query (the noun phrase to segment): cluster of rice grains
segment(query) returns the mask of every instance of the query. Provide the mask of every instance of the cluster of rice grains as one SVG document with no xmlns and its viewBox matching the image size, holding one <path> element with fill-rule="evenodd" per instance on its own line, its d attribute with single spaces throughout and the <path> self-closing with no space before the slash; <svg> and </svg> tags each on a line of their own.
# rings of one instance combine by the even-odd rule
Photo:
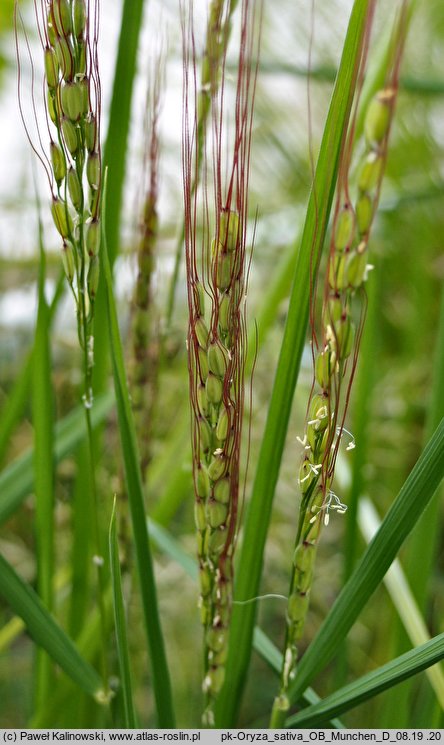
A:
<svg viewBox="0 0 444 745">
<path fill-rule="evenodd" d="M 183 173 L 184 183 L 186 263 L 189 312 L 189 327 L 187 340 L 192 418 L 193 471 L 195 490 L 195 520 L 197 532 L 200 585 L 200 612 L 204 630 L 205 660 L 204 690 L 206 705 L 203 721 L 206 726 L 212 726 L 214 702 L 224 682 L 233 582 L 233 561 L 239 512 L 239 467 L 244 398 L 244 372 L 246 347 L 245 310 L 249 257 L 246 245 L 248 179 L 254 92 L 258 46 L 258 26 L 253 3 L 243 0 L 241 6 L 239 57 L 235 96 L 231 106 L 228 88 L 225 84 L 225 43 L 229 28 L 230 2 L 212 2 L 209 12 L 206 52 L 202 64 L 201 87 L 197 87 L 192 7 L 183 19 L 184 59 Z M 208 109 L 210 127 L 202 113 L 203 109 Z M 199 129 L 203 135 L 201 148 L 199 141 Z"/>
<path fill-rule="evenodd" d="M 46 83 L 46 120 L 50 139 L 49 148 L 50 164 L 44 155 L 42 159 L 48 173 L 52 194 L 52 214 L 55 225 L 63 241 L 62 257 L 64 269 L 76 302 L 79 338 L 85 357 L 86 378 L 85 405 L 90 407 L 92 403 L 91 379 L 93 360 L 93 310 L 99 277 L 101 162 L 99 131 L 100 111 L 100 84 L 97 59 L 98 21 L 98 0 L 35 0 L 34 5 L 38 29 L 44 52 L 44 64 Z"/>
<path fill-rule="evenodd" d="M 401 33 L 398 51 L 387 79 L 386 87 L 375 95 L 367 109 L 364 122 L 364 151 L 356 171 L 357 195 L 354 204 L 350 197 L 348 181 L 355 136 L 355 122 L 353 118 L 340 162 L 337 195 L 323 297 L 319 341 L 314 328 L 314 297 L 312 303 L 314 378 L 307 409 L 306 427 L 303 438 L 298 438 L 304 450 L 298 478 L 301 494 L 301 503 L 292 569 L 290 591 L 287 609 L 287 624 L 280 693 L 275 700 L 272 718 L 273 726 L 281 726 L 289 708 L 288 687 L 295 674 L 298 655 L 297 645 L 303 633 L 313 575 L 317 545 L 322 526 L 328 526 L 331 511 L 343 515 L 347 508 L 332 489 L 339 446 L 343 438 L 348 438 L 347 451 L 355 447 L 353 436 L 345 429 L 344 424 L 362 334 L 364 314 L 356 325 L 351 315 L 355 297 L 360 291 L 365 309 L 364 285 L 370 266 L 368 262 L 368 242 L 380 191 L 387 153 L 387 145 L 397 92 L 398 71 L 403 38 Z"/>
<path fill-rule="evenodd" d="M 100 530 L 100 510 L 97 496 L 91 413 L 93 402 L 92 380 L 94 360 L 94 308 L 99 279 L 99 251 L 101 239 L 100 217 L 102 176 L 101 171 L 100 124 L 101 93 L 98 62 L 99 0 L 33 0 L 36 25 L 44 56 L 44 78 L 43 85 L 44 121 L 49 137 L 49 148 L 45 148 L 40 115 L 40 100 L 36 99 L 34 84 L 34 66 L 17 0 L 15 20 L 19 21 L 24 34 L 32 72 L 31 102 L 37 136 L 33 142 L 22 105 L 20 52 L 18 32 L 16 38 L 19 75 L 19 105 L 23 123 L 31 146 L 46 171 L 52 196 L 51 210 L 55 226 L 62 239 L 62 263 L 76 304 L 78 336 L 81 349 L 84 384 L 83 399 L 87 432 L 89 489 L 94 504 L 93 519 L 95 562 L 98 579 L 98 599 L 101 627 L 101 661 L 104 691 L 108 692 L 107 624 L 104 600 L 105 588 L 105 559 Z"/>
</svg>

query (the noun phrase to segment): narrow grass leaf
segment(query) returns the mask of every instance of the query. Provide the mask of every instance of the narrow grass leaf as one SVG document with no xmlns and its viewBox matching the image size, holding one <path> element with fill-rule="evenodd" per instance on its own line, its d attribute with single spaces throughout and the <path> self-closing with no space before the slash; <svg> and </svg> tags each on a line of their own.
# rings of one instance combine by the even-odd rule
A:
<svg viewBox="0 0 444 745">
<path fill-rule="evenodd" d="M 129 653 L 127 627 L 122 586 L 116 523 L 116 499 L 114 502 L 109 531 L 109 550 L 113 597 L 113 601 L 117 648 L 124 713 L 123 724 L 126 729 L 133 729 L 137 727 L 136 715 L 133 700 L 130 657 Z"/>
<path fill-rule="evenodd" d="M 408 544 L 404 561 L 406 575 L 419 608 L 425 614 L 429 614 L 429 603 L 433 603 L 431 592 L 441 529 L 440 515 L 442 500 L 442 486 L 436 493 L 414 528 Z M 441 296 L 441 303 L 436 335 L 436 344 L 432 370 L 432 381 L 430 397 L 427 408 L 425 434 L 428 438 L 444 414 L 444 403 L 442 395 L 442 382 L 444 378 L 444 287 Z M 421 711 L 422 721 L 418 723 L 417 714 L 413 712 L 410 703 L 413 692 L 413 681 L 397 690 L 396 703 L 399 711 L 404 711 L 404 727 L 421 726 L 427 718 L 425 703 L 426 698 L 431 706 L 436 705 L 436 699 L 431 688 L 423 692 L 424 706 Z M 393 656 L 398 655 L 406 649 L 406 636 L 394 628 L 393 633 Z M 387 706 L 392 705 L 390 700 Z M 421 561 L 417 560 L 421 555 Z"/>
<path fill-rule="evenodd" d="M 398 559 L 395 559 L 384 577 L 384 582 L 406 632 L 413 646 L 419 646 L 429 641 L 430 637 L 426 624 L 417 604 L 404 572 Z M 363 498 L 360 503 L 359 514 L 359 527 L 368 544 L 381 526 L 380 520 L 373 503 L 367 498 Z M 441 708 L 444 710 L 444 673 L 438 664 L 428 669 L 427 674 Z"/>
<path fill-rule="evenodd" d="M 366 550 L 350 579 L 341 592 L 317 635 L 302 658 L 296 677 L 290 688 L 291 701 L 296 702 L 308 684 L 320 670 L 325 668 L 334 655 L 339 645 L 345 637 L 364 606 L 382 580 L 403 542 L 414 526 L 430 500 L 444 475 L 444 418 L 415 465 L 401 490 L 382 523 L 381 527 Z"/>
<path fill-rule="evenodd" d="M 344 687 L 317 703 L 289 718 L 286 723 L 288 727 L 309 727 L 314 728 L 326 723 L 329 718 L 343 713 L 384 691 L 417 674 L 435 664 L 444 658 L 444 634 L 440 634 L 423 645 L 412 650 Z"/>
<path fill-rule="evenodd" d="M 286 249 L 275 270 L 271 276 L 271 280 L 264 289 L 258 309 L 254 324 L 249 325 L 246 367 L 247 375 L 251 373 L 256 354 L 256 327 L 259 333 L 258 344 L 260 348 L 277 316 L 280 304 L 290 291 L 293 272 L 297 259 L 300 240 L 300 236 Z"/>
<path fill-rule="evenodd" d="M 106 209 L 104 213 L 105 228 L 109 252 L 109 262 L 113 265 L 119 250 L 122 198 L 124 188 L 128 140 L 131 116 L 131 106 L 134 84 L 137 68 L 137 54 L 143 17 L 144 0 L 123 0 L 123 5 L 115 69 L 107 135 L 104 149 L 103 164 L 110 174 L 106 196 Z M 107 334 L 97 334 L 95 345 L 94 392 L 103 392 L 106 387 L 109 359 Z M 107 305 L 103 284 L 100 281 L 96 301 L 96 328 L 104 328 L 106 324 Z"/>
<path fill-rule="evenodd" d="M 23 366 L 17 377 L 9 397 L 3 407 L 0 413 L 0 463 L 4 460 L 10 440 L 16 426 L 21 419 L 26 406 L 31 385 L 32 374 L 33 368 L 32 364 L 33 356 L 31 351 L 24 360 Z"/>
<path fill-rule="evenodd" d="M 151 664 L 152 677 L 158 717 L 158 725 L 162 728 L 174 728 L 174 717 L 170 679 L 159 615 L 153 565 L 145 515 L 142 483 L 134 424 L 123 360 L 123 353 L 113 292 L 111 270 L 106 250 L 106 243 L 103 239 L 104 250 L 103 255 L 105 287 L 107 296 L 108 312 L 108 322 L 119 426 L 125 475 L 125 480 L 132 520 L 137 566 L 141 591 L 141 596 Z"/>
<path fill-rule="evenodd" d="M 163 527 L 151 519 L 147 522 L 150 536 L 155 545 L 171 558 L 178 563 L 189 577 L 196 581 L 198 578 L 198 571 L 197 562 L 195 558 L 186 553 L 177 540 Z"/>
<path fill-rule="evenodd" d="M 4 624 L 0 630 L 0 654 L 4 653 L 17 638 L 26 628 L 26 626 L 22 618 L 14 615 L 9 621 Z M 66 594 L 66 589 L 69 580 L 70 572 L 65 566 L 54 575 L 54 582 L 55 592 Z"/>
<path fill-rule="evenodd" d="M 265 60 L 262 58 L 259 65 L 259 70 L 260 74 L 265 74 L 274 75 L 278 74 L 305 78 L 310 77 L 310 79 L 321 83 L 331 83 L 335 80 L 337 71 L 334 67 L 327 65 L 311 66 L 310 68 L 287 62 L 280 62 Z M 441 79 L 425 77 L 413 77 L 409 75 L 401 75 L 399 86 L 401 90 L 411 94 L 430 97 L 439 96 L 444 96 L 444 85 Z M 231 71 L 235 66 L 231 64 L 227 64 L 227 69 Z"/>
<path fill-rule="evenodd" d="M 10 443 L 10 439 L 15 428 L 21 420 L 27 404 L 33 373 L 33 349 L 27 355 L 17 376 L 9 396 L 0 413 L 0 463 L 3 461 L 8 447 Z M 63 294 L 66 280 L 63 269 L 48 311 L 48 326 L 50 327 L 58 306 L 59 301 Z"/>
<path fill-rule="evenodd" d="M 129 128 L 130 124 L 131 104 L 133 88 L 136 71 L 137 53 L 143 13 L 144 0 L 124 0 L 115 70 L 108 128 L 106 142 L 104 150 L 104 167 L 108 169 L 109 175 L 106 198 L 106 231 L 110 263 L 113 264 L 118 252 L 121 209 Z"/>
<path fill-rule="evenodd" d="M 438 545 L 440 524 L 439 516 L 441 507 L 440 493 L 437 493 L 421 517 L 414 529 L 409 548 L 406 566 L 407 574 L 414 589 L 420 608 L 424 609 Z M 430 399 L 427 410 L 426 431 L 426 436 L 430 436 L 444 414 L 444 401 L 442 392 L 444 377 L 444 289 L 443 287 L 439 319 L 437 330 L 435 356 L 433 367 L 433 376 Z M 419 551 L 421 556 L 421 562 L 417 561 Z"/>
<path fill-rule="evenodd" d="M 0 554 L 0 594 L 16 614 L 23 619 L 31 636 L 37 644 L 44 649 L 50 656 L 77 684 L 85 692 L 99 699 L 101 690 L 102 682 L 99 675 L 83 658 L 72 641 L 58 624 L 31 587 L 23 581 L 4 557 Z"/>
<path fill-rule="evenodd" d="M 311 272 L 318 264 L 325 237 L 337 176 L 338 161 L 347 127 L 355 86 L 369 4 L 368 0 L 355 0 L 344 45 L 343 52 L 324 131 L 299 252 L 296 264 L 286 324 L 264 434 L 260 451 L 251 500 L 247 515 L 234 597 L 242 601 L 258 595 L 266 536 L 270 520 L 273 498 L 279 472 L 294 392 L 304 345 L 309 309 Z M 226 684 L 222 691 L 216 713 L 217 726 L 234 726 L 250 658 L 255 614 L 255 604 L 234 607 L 230 637 L 230 648 L 227 666 Z"/>
<path fill-rule="evenodd" d="M 29 724 L 29 728 L 33 729 L 52 728 L 60 713 L 67 714 L 72 710 L 72 702 L 78 692 L 72 680 L 67 680 L 66 685 L 58 687 L 54 693 L 45 711 L 34 714 Z M 94 607 L 89 615 L 76 642 L 76 647 L 83 658 L 87 660 L 92 660 L 97 658 L 100 650 L 102 629 L 100 614 L 98 607 Z M 104 598 L 104 604 L 107 618 L 111 620 L 112 612 L 112 597 L 111 588 L 109 587 Z M 65 722 L 66 726 L 71 727 L 76 725 L 76 720 L 72 718 L 69 723 Z M 85 722 L 85 727 L 89 727 L 91 722 Z"/>
<path fill-rule="evenodd" d="M 21 505 L 24 500 L 32 491 L 34 482 L 33 462 L 34 458 L 34 448 L 29 448 L 0 473 L 0 525 L 6 521 Z M 54 462 L 58 463 L 74 451 L 77 446 L 85 437 L 85 416 L 83 403 L 77 407 L 59 422 L 55 426 Z M 111 392 L 96 397 L 91 414 L 93 427 L 96 427 L 103 422 L 112 409 L 114 402 L 114 396 Z"/>
</svg>

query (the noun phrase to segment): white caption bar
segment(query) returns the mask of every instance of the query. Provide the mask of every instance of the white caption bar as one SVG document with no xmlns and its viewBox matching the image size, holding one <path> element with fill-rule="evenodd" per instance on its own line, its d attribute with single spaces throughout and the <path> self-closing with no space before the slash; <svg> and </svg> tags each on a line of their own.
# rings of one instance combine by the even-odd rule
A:
<svg viewBox="0 0 444 745">
<path fill-rule="evenodd" d="M 281 730 L 246 730 L 198 729 L 166 730 L 154 729 L 120 730 L 40 729 L 1 729 L 0 734 L 0 742 L 22 744 L 28 743 L 65 742 L 133 743 L 144 742 L 187 742 L 205 745 L 222 745 L 226 743 L 258 743 L 262 742 L 277 743 L 281 741 L 301 743 L 310 743 L 317 742 L 327 745 L 338 742 L 353 742 L 368 741 L 385 744 L 418 743 L 444 744 L 444 729 L 418 729 L 414 730 L 350 729 L 330 730 L 326 729 L 310 730 L 285 729 Z"/>
</svg>

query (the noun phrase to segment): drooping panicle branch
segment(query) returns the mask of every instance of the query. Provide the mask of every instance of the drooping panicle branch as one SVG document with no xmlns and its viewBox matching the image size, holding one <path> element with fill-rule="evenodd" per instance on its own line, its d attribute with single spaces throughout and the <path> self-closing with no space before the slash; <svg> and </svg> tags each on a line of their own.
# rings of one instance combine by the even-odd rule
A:
<svg viewBox="0 0 444 745">
<path fill-rule="evenodd" d="M 234 93 L 227 88 L 225 77 L 226 35 L 231 3 L 213 0 L 209 8 L 207 45 L 202 64 L 201 86 L 197 84 L 197 55 L 194 37 L 192 2 L 188 14 L 182 11 L 184 76 L 183 117 L 183 173 L 185 216 L 185 236 L 189 321 L 187 342 L 192 418 L 193 472 L 195 491 L 195 509 L 200 577 L 200 606 L 205 635 L 205 666 L 204 689 L 207 701 L 204 723 L 211 725 L 214 700 L 223 685 L 231 608 L 233 573 L 232 563 L 239 511 L 240 452 L 244 404 L 244 374 L 246 347 L 245 302 L 248 273 L 247 225 L 248 211 L 248 180 L 258 44 L 258 27 L 255 4 L 247 0 L 241 3 L 240 35 L 237 79 Z M 201 113 L 206 106 L 210 120 Z"/>
<path fill-rule="evenodd" d="M 45 103 L 43 117 L 47 127 L 49 144 L 47 149 L 44 145 L 38 106 L 32 89 L 32 103 L 37 132 L 37 142 L 30 142 L 45 166 L 49 179 L 52 197 L 51 210 L 55 226 L 62 239 L 62 258 L 65 272 L 75 298 L 80 342 L 86 354 L 89 381 L 85 393 L 85 401 L 91 405 L 92 397 L 90 382 L 93 360 L 93 310 L 99 275 L 101 170 L 100 128 L 101 90 L 98 61 L 99 0 L 34 0 L 35 18 L 44 58 L 43 99 Z M 21 107 L 27 133 L 30 133 Z M 16 17 L 20 14 L 16 4 Z M 21 101 L 19 77 L 19 103 Z"/>
<path fill-rule="evenodd" d="M 92 433 L 91 409 L 93 405 L 92 377 L 94 361 L 94 308 L 99 279 L 99 255 L 101 239 L 100 213 L 101 209 L 102 176 L 100 134 L 101 106 L 101 89 L 98 56 L 99 18 L 99 0 L 34 0 L 35 21 L 42 49 L 44 68 L 41 101 L 35 93 L 34 68 L 32 64 L 32 107 L 37 133 L 36 142 L 32 141 L 31 128 L 27 124 L 21 94 L 21 77 L 19 72 L 19 105 L 26 132 L 32 146 L 45 168 L 51 193 L 51 210 L 54 223 L 62 241 L 62 262 L 76 305 L 78 334 L 82 355 L 84 382 L 83 398 L 88 442 L 90 493 L 94 504 L 95 562 L 98 570 L 99 590 L 98 596 L 102 629 L 102 667 L 104 682 L 104 691 L 108 691 L 107 626 L 104 601 L 105 581 L 103 567 L 105 561 L 101 543 L 100 518 L 95 479 L 95 463 Z M 18 22 L 16 29 L 18 63 L 20 72 L 20 51 Z M 48 146 L 44 147 L 43 127 L 47 128 Z M 21 18 L 17 0 L 16 1 L 16 21 Z M 28 41 L 25 33 L 26 45 L 29 53 Z"/>
</svg>

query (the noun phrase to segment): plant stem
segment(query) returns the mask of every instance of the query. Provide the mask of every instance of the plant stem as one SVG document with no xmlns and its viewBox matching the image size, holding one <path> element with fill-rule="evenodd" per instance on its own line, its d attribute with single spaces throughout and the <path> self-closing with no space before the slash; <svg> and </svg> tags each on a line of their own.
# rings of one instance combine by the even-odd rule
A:
<svg viewBox="0 0 444 745">
<path fill-rule="evenodd" d="M 107 622 L 104 598 L 106 590 L 105 555 L 102 544 L 100 526 L 100 514 L 97 490 L 93 430 L 91 418 L 91 412 L 93 404 L 92 382 L 93 362 L 93 322 L 87 315 L 85 265 L 82 261 L 79 280 L 79 310 L 81 318 L 81 343 L 83 354 L 84 380 L 84 391 L 83 398 L 87 436 L 88 464 L 88 471 L 90 483 L 90 493 L 92 497 L 94 507 L 93 512 L 93 525 L 95 550 L 96 554 L 94 559 L 97 569 L 98 591 L 98 600 L 101 628 L 101 664 L 103 683 L 105 695 L 107 694 L 109 685 L 109 674 L 107 644 Z M 80 245 L 83 245 L 83 225 L 81 225 Z"/>
</svg>

